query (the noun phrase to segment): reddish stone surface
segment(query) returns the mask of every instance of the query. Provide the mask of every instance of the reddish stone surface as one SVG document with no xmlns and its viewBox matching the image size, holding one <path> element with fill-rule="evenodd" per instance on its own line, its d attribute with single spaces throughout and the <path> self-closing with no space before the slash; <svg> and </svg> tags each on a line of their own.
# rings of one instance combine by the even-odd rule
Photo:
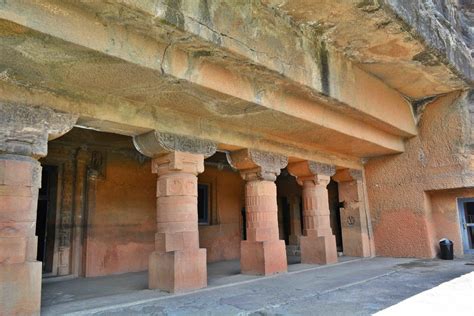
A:
<svg viewBox="0 0 474 316">
<path fill-rule="evenodd" d="M 0 315 L 40 315 L 41 290 L 42 262 L 26 262 L 11 264 L 0 264 Z"/>
<path fill-rule="evenodd" d="M 165 290 L 171 292 L 179 292 L 201 288 L 207 286 L 206 249 L 199 249 L 199 240 L 197 210 L 197 174 L 204 170 L 203 155 L 185 153 L 181 152 L 173 152 L 153 159 L 152 164 L 152 171 L 158 174 L 157 187 L 157 232 L 155 236 L 155 251 L 151 254 L 149 262 L 149 288 Z"/>
<path fill-rule="evenodd" d="M 331 181 L 329 176 L 318 175 L 316 181 L 309 180 L 303 182 L 303 218 L 304 236 L 301 237 L 300 245 L 301 249 L 301 262 L 312 264 L 328 264 L 337 262 L 337 250 L 335 237 L 332 233 L 330 222 L 330 214 L 328 200 L 327 184 Z"/>
<path fill-rule="evenodd" d="M 212 262 L 226 260 L 234 260 L 240 258 L 240 245 L 242 238 L 241 233 L 242 229 L 241 216 L 241 211 L 244 205 L 244 182 L 238 173 L 226 169 L 220 170 L 211 166 L 206 166 L 204 172 L 198 176 L 198 182 L 210 185 L 211 194 L 210 203 L 210 225 L 199 225 L 199 237 L 200 247 L 207 249 L 207 261 Z"/>
<path fill-rule="evenodd" d="M 405 257 L 415 257 L 430 258 L 434 257 L 435 253 L 430 244 L 430 240 L 426 238 L 429 224 L 423 214 L 417 214 L 409 209 L 404 210 L 401 209 L 397 210 L 387 210 L 384 215 L 377 223 L 374 229 L 375 244 L 378 256 Z"/>
<path fill-rule="evenodd" d="M 271 240 L 269 241 L 242 241 L 241 246 L 241 273 L 246 274 L 265 275 L 265 276 L 288 271 L 287 270 L 286 247 L 283 240 Z"/>
<path fill-rule="evenodd" d="M 301 262 L 309 264 L 328 264 L 337 262 L 337 251 L 336 240 L 331 228 L 330 218 L 329 199 L 327 187 L 330 181 L 330 175 L 334 174 L 334 167 L 327 165 L 322 165 L 308 161 L 304 161 L 291 164 L 288 167 L 289 172 L 296 177 L 299 184 L 303 187 L 302 191 L 303 205 L 303 235 L 300 239 L 301 255 Z"/>
<path fill-rule="evenodd" d="M 156 231 L 156 176 L 150 173 L 151 164 L 147 162 L 141 164 L 137 161 L 123 155 L 107 153 L 106 178 L 97 181 L 96 197 L 94 209 L 89 209 L 89 217 L 90 225 L 87 230 L 86 276 L 98 276 L 147 270 L 150 253 L 154 250 L 154 235 Z"/>
<path fill-rule="evenodd" d="M 194 249 L 184 251 L 180 250 L 167 252 L 160 252 L 156 251 L 151 254 L 149 260 L 149 288 L 154 289 L 161 289 L 173 293 L 183 292 L 195 289 L 203 288 L 207 286 L 206 249 Z"/>
<path fill-rule="evenodd" d="M 454 253 L 456 257 L 463 257 L 464 255 L 463 243 L 462 238 L 463 228 L 460 221 L 460 216 L 458 208 L 457 198 L 474 198 L 474 189 L 458 189 L 456 190 L 450 190 L 433 192 L 428 196 L 430 196 L 432 220 L 434 229 L 434 235 L 433 237 L 435 242 L 439 241 L 442 238 L 447 238 L 453 241 Z M 436 252 L 440 251 L 436 244 L 435 250 Z"/>
<path fill-rule="evenodd" d="M 156 175 L 150 173 L 151 162 L 142 163 L 129 157 L 108 151 L 106 167 L 106 177 L 97 181 L 96 201 L 94 209 L 89 209 L 89 215 L 90 225 L 87 231 L 86 269 L 85 274 L 89 277 L 148 270 L 149 257 L 155 248 L 156 218 Z M 241 225 L 241 210 L 244 204 L 244 182 L 238 173 L 226 170 L 219 170 L 214 167 L 206 166 L 204 172 L 198 176 L 198 182 L 211 184 L 211 211 L 216 220 L 208 225 L 199 225 L 199 247 L 207 249 L 207 262 L 213 262 L 223 260 L 240 259 Z"/>
<path fill-rule="evenodd" d="M 367 214 L 368 210 L 365 199 L 363 178 L 362 171 L 345 169 L 338 172 L 333 178 L 338 184 L 339 201 L 344 203 L 344 207 L 341 210 L 341 224 L 343 248 L 344 255 L 356 257 L 369 257 L 373 255 L 373 239 L 369 239 L 369 231 L 372 227 L 369 223 L 371 214 Z"/>
<path fill-rule="evenodd" d="M 301 253 L 301 262 L 308 264 L 330 264 L 338 262 L 337 255 L 335 235 L 327 236 L 315 236 L 311 234 L 307 236 L 302 236 L 300 241 Z"/>
<path fill-rule="evenodd" d="M 365 166 L 366 183 L 373 226 L 376 254 L 382 256 L 434 258 L 439 250 L 438 241 L 439 236 L 451 238 L 460 244 L 460 232 L 457 218 L 456 198 L 470 197 L 469 190 L 457 189 L 467 186 L 472 186 L 472 176 L 464 171 L 471 158 L 467 153 L 467 146 L 463 142 L 469 140 L 464 133 L 469 129 L 469 113 L 462 99 L 458 100 L 459 94 L 453 93 L 438 98 L 425 108 L 419 122 L 419 134 L 406 142 L 406 150 L 403 154 L 370 159 Z M 455 246 L 455 250 L 459 255 L 460 249 Z"/>
<path fill-rule="evenodd" d="M 254 180 L 246 183 L 246 196 L 247 240 L 241 242 L 241 272 L 247 274 L 253 274 L 268 275 L 287 271 L 287 264 L 285 244 L 283 240 L 279 240 L 277 207 L 276 194 L 276 186 L 274 182 L 263 180 Z"/>
<path fill-rule="evenodd" d="M 40 184 L 41 168 L 38 162 L 32 158 L 12 155 L 0 155 L 0 299 L 1 313 L 5 315 L 34 315 L 39 314 L 40 308 L 42 264 L 36 261 L 37 241 L 35 234 L 37 197 Z"/>
</svg>

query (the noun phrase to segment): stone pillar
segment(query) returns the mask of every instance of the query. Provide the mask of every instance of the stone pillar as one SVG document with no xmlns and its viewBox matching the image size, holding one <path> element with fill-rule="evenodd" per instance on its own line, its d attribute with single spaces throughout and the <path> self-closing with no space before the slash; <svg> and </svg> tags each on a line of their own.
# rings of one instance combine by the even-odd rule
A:
<svg viewBox="0 0 474 316">
<path fill-rule="evenodd" d="M 287 271 L 287 260 L 286 255 L 285 242 L 279 239 L 277 199 L 275 180 L 281 169 L 287 165 L 287 158 L 274 154 L 248 149 L 245 149 L 230 153 L 230 162 L 235 168 L 239 170 L 244 180 L 246 180 L 245 198 L 247 227 L 247 240 L 241 242 L 241 270 L 243 274 L 247 274 L 268 275 Z"/>
<path fill-rule="evenodd" d="M 290 205 L 290 229 L 289 244 L 296 246 L 300 244 L 300 239 L 302 234 L 301 227 L 301 223 L 300 200 L 300 196 L 292 196 L 289 201 Z"/>
<path fill-rule="evenodd" d="M 361 170 L 345 169 L 337 172 L 333 179 L 338 183 L 339 201 L 343 203 L 344 207 L 340 210 L 343 246 L 343 251 L 345 256 L 365 257 L 369 257 L 373 256 L 373 242 L 371 229 L 370 218 L 364 195 L 364 189 L 363 174 Z"/>
<path fill-rule="evenodd" d="M 70 219 L 73 224 L 70 233 L 72 236 L 72 242 L 69 248 L 72 255 L 71 258 L 72 265 L 70 270 L 74 276 L 84 276 L 83 247 L 84 240 L 83 229 L 86 229 L 87 225 L 83 225 L 84 221 L 84 213 L 86 193 L 83 191 L 86 189 L 87 173 L 87 166 L 90 158 L 86 148 L 79 148 L 76 153 L 75 162 L 76 162 L 74 182 L 75 180 L 74 189 L 75 189 L 73 206 L 74 206 L 72 218 Z"/>
<path fill-rule="evenodd" d="M 134 138 L 135 147 L 142 153 L 152 158 L 152 172 L 158 174 L 157 187 L 157 232 L 155 236 L 155 250 L 151 255 L 149 261 L 149 289 L 160 289 L 174 293 L 207 287 L 207 272 L 206 249 L 199 248 L 199 239 L 197 205 L 197 175 L 204 171 L 204 158 L 212 155 L 216 149 L 216 145 L 211 142 L 169 134 L 156 132 L 151 132 Z"/>
<path fill-rule="evenodd" d="M 297 182 L 303 186 L 303 235 L 300 240 L 301 256 L 301 262 L 311 264 L 328 264 L 337 262 L 337 250 L 335 237 L 332 232 L 330 224 L 330 215 L 327 186 L 330 182 L 330 178 L 335 172 L 335 167 L 329 165 L 308 161 L 303 161 L 290 164 L 288 167 L 288 171 L 297 178 Z"/>
<path fill-rule="evenodd" d="M 61 199 L 61 206 L 58 210 L 59 221 L 57 229 L 58 237 L 57 239 L 58 243 L 58 275 L 67 275 L 72 272 L 70 244 L 72 237 L 71 233 L 73 208 L 74 204 L 73 200 L 74 194 L 75 176 L 74 172 L 75 168 L 75 153 L 69 153 L 66 158 L 67 158 L 63 165 L 62 178 Z"/>
<path fill-rule="evenodd" d="M 67 114 L 61 114 L 47 108 L 37 108 L 21 105 L 0 103 L 0 252 L 0 305 L 1 313 L 7 315 L 39 315 L 40 309 L 42 266 L 41 262 L 36 262 L 37 250 L 37 238 L 35 234 L 38 197 L 38 190 L 41 184 L 41 166 L 36 159 L 46 156 L 48 137 L 57 137 L 70 130 L 78 117 Z"/>
<path fill-rule="evenodd" d="M 78 263 L 80 263 L 80 276 L 89 277 L 91 276 L 90 265 L 90 261 L 95 260 L 93 253 L 88 253 L 88 246 L 90 242 L 94 240 L 96 231 L 93 229 L 92 220 L 94 217 L 96 209 L 96 197 L 98 181 L 101 177 L 99 171 L 91 166 L 88 166 L 85 172 L 86 174 L 83 180 L 85 183 L 84 187 L 85 191 L 85 197 L 83 209 L 83 225 L 84 225 L 82 233 L 82 247 Z"/>
</svg>

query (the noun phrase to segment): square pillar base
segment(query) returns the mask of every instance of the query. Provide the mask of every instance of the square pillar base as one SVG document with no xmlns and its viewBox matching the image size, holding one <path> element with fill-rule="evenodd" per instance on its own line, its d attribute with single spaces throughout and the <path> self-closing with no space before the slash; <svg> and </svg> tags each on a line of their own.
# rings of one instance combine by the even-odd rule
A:
<svg viewBox="0 0 474 316">
<path fill-rule="evenodd" d="M 344 255 L 354 257 L 371 257 L 370 242 L 366 233 L 361 233 L 360 229 L 343 227 L 342 230 L 342 239 L 344 247 L 343 248 Z"/>
<path fill-rule="evenodd" d="M 310 264 L 321 264 L 323 265 L 328 264 L 337 263 L 337 250 L 335 237 L 334 235 L 328 236 L 313 236 L 302 236 L 300 240 L 301 256 L 301 263 Z"/>
<path fill-rule="evenodd" d="M 0 264 L 0 314 L 5 315 L 40 315 L 41 293 L 42 267 L 42 262 L 25 262 L 16 264 Z"/>
<path fill-rule="evenodd" d="M 287 272 L 287 262 L 285 241 L 281 240 L 274 241 L 241 241 L 241 257 L 240 261 L 242 274 L 261 275 L 271 275 L 277 273 Z"/>
<path fill-rule="evenodd" d="M 149 289 L 160 289 L 172 293 L 178 293 L 203 288 L 207 286 L 207 272 L 206 249 L 198 249 L 194 250 L 188 250 L 167 252 L 163 253 L 154 251 L 150 256 L 149 261 Z"/>
</svg>

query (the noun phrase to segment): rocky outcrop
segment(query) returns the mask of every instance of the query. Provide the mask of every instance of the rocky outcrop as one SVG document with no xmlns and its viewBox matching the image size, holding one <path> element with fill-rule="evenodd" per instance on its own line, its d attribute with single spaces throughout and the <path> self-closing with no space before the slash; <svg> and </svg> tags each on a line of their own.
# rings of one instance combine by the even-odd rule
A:
<svg viewBox="0 0 474 316">
<path fill-rule="evenodd" d="M 474 4 L 471 0 L 385 0 L 387 6 L 391 9 L 409 25 L 413 28 L 416 33 L 423 38 L 425 42 L 433 48 L 439 51 L 459 73 L 473 85 L 474 82 Z M 418 58 L 422 59 L 424 55 L 418 55 Z"/>
</svg>

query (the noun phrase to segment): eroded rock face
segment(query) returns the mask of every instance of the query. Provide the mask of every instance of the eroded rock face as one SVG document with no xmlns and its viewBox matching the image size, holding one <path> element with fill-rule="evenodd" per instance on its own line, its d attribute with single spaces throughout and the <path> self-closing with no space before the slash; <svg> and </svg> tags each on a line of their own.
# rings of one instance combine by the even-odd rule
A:
<svg viewBox="0 0 474 316">
<path fill-rule="evenodd" d="M 474 2 L 469 0 L 384 0 L 389 7 L 418 33 L 428 44 L 439 51 L 470 83 L 474 83 Z"/>
<path fill-rule="evenodd" d="M 365 71 L 375 76 L 411 100 L 418 100 L 429 96 L 438 95 L 465 88 L 466 84 L 460 78 L 458 71 L 454 71 L 448 67 L 446 62 L 423 42 L 417 32 L 413 32 L 402 19 L 395 14 L 388 4 L 384 4 L 384 0 L 363 0 L 343 1 L 321 0 L 260 0 L 281 16 L 286 16 L 302 29 L 307 37 L 320 40 L 324 42 L 329 53 L 328 61 L 332 61 L 336 51 Z"/>
</svg>

